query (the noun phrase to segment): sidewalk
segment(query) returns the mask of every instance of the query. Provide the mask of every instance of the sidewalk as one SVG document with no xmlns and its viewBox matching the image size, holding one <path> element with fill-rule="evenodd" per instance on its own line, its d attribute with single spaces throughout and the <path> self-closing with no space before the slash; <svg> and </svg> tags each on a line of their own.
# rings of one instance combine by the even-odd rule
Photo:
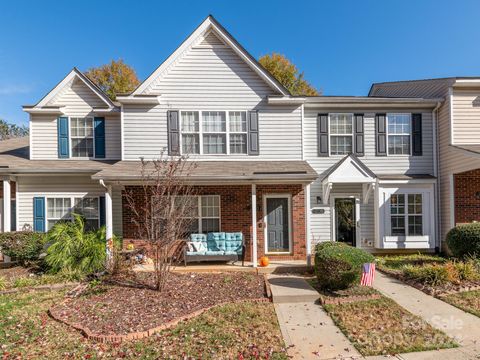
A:
<svg viewBox="0 0 480 360">
<path fill-rule="evenodd" d="M 318 292 L 312 288 L 303 278 L 295 276 L 281 276 L 269 275 L 268 279 L 271 286 L 272 296 L 280 327 L 290 356 L 294 359 L 316 359 L 320 360 L 335 359 L 358 359 L 362 357 L 335 325 L 331 319 L 325 312 L 317 301 L 319 297 Z"/>
<path fill-rule="evenodd" d="M 396 357 L 402 359 L 438 359 L 440 354 L 442 359 L 480 359 L 480 319 L 440 300 L 426 294 L 419 290 L 407 285 L 400 281 L 377 272 L 374 284 L 375 288 L 392 299 L 407 310 L 416 315 L 421 317 L 432 326 L 443 331 L 458 342 L 462 347 L 455 349 L 425 352 L 419 353 L 402 354 Z M 380 359 L 383 357 L 374 357 Z"/>
</svg>

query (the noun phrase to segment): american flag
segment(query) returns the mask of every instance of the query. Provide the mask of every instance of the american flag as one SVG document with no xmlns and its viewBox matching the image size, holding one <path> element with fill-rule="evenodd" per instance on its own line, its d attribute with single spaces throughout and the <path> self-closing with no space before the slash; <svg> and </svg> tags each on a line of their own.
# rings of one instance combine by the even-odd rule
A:
<svg viewBox="0 0 480 360">
<path fill-rule="evenodd" d="M 364 286 L 372 286 L 374 280 L 375 274 L 375 264 L 373 263 L 366 263 L 364 264 L 363 265 L 363 270 L 361 280 L 361 285 Z"/>
</svg>

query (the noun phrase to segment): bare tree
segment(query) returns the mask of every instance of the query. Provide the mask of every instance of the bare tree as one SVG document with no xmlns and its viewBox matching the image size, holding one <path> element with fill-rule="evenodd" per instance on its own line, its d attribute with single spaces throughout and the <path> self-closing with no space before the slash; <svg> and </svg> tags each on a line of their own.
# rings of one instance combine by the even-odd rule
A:
<svg viewBox="0 0 480 360">
<path fill-rule="evenodd" d="M 162 152 L 159 159 L 148 161 L 141 159 L 141 197 L 131 189 L 127 190 L 125 195 L 127 206 L 132 213 L 132 220 L 137 231 L 138 238 L 147 241 L 150 253 L 153 258 L 155 281 L 154 287 L 157 291 L 162 291 L 166 282 L 172 266 L 174 250 L 183 244 L 198 210 L 194 196 L 194 189 L 188 180 L 192 170 L 196 165 L 184 156 L 174 158 Z"/>
</svg>

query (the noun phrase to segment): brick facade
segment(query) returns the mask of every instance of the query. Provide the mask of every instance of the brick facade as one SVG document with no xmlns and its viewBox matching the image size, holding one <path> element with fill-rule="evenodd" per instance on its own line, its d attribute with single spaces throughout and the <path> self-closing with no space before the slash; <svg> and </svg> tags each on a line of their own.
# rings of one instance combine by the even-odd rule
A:
<svg viewBox="0 0 480 360">
<path fill-rule="evenodd" d="M 16 182 L 12 181 L 11 180 L 10 187 L 11 199 L 15 199 L 16 193 Z M 0 181 L 0 198 L 3 198 L 3 181 Z"/>
<path fill-rule="evenodd" d="M 480 169 L 469 171 L 454 175 L 454 187 L 455 209 L 455 223 L 468 223 L 474 221 L 480 221 Z"/>
<path fill-rule="evenodd" d="M 268 194 L 290 194 L 292 198 L 292 254 L 278 255 L 268 255 L 270 259 L 285 260 L 298 260 L 306 258 L 306 250 L 305 203 L 303 186 L 299 184 L 293 185 L 257 185 L 257 242 L 258 246 L 257 253 L 260 258 L 265 252 L 265 238 L 264 233 L 265 225 L 263 219 L 263 195 Z M 221 217 L 221 231 L 228 232 L 236 232 L 240 231 L 245 235 L 246 251 L 246 260 L 251 262 L 252 249 L 251 233 L 252 229 L 251 200 L 251 185 L 220 185 L 218 186 L 199 186 L 195 188 L 195 193 L 202 195 L 220 195 Z M 123 227 L 124 245 L 132 242 L 138 245 L 144 245 L 143 241 L 139 240 L 135 226 L 132 222 L 133 213 L 126 204 L 125 198 L 123 204 Z M 140 202 L 144 199 L 142 187 L 137 186 L 126 186 L 124 192 L 131 192 L 136 202 Z"/>
</svg>

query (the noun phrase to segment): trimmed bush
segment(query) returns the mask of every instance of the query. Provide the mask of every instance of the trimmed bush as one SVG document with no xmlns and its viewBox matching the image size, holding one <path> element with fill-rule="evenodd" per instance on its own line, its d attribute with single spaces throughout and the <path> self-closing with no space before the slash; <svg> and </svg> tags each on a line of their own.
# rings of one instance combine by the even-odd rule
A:
<svg viewBox="0 0 480 360">
<path fill-rule="evenodd" d="M 19 263 L 21 266 L 32 266 L 40 263 L 39 256 L 43 249 L 46 242 L 46 238 L 44 233 L 31 232 L 27 231 L 22 231 L 18 232 L 12 232 L 0 233 L 0 248 L 3 253 Z"/>
<path fill-rule="evenodd" d="M 452 229 L 448 232 L 446 242 L 449 248 L 453 255 L 458 258 L 475 257 L 480 257 L 480 223 L 472 223 L 468 224 L 460 225 Z"/>
<path fill-rule="evenodd" d="M 338 290 L 345 289 L 351 286 L 359 283 L 362 272 L 362 265 L 365 263 L 374 263 L 374 257 L 364 250 L 352 247 L 343 243 L 329 241 L 317 245 L 315 249 L 315 271 L 320 287 L 324 289 L 333 290 Z"/>
</svg>

